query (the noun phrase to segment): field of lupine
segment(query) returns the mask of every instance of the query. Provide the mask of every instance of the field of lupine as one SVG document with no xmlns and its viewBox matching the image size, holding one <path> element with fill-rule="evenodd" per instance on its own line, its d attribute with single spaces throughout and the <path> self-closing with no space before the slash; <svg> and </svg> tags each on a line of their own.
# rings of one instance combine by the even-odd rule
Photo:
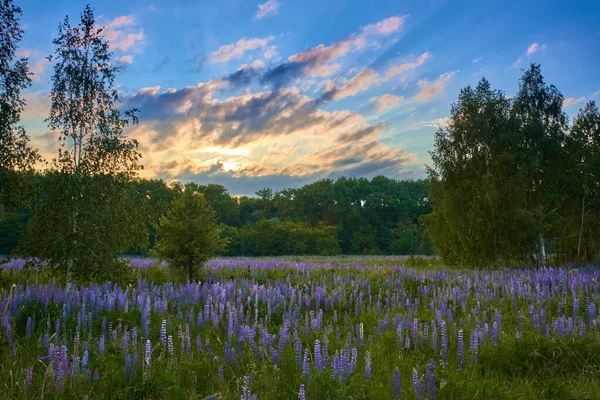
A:
<svg viewBox="0 0 600 400">
<path fill-rule="evenodd" d="M 419 263 L 389 258 L 219 259 L 209 262 L 205 281 L 195 283 L 171 280 L 167 269 L 150 259 L 131 260 L 137 283 L 102 282 L 77 286 L 66 292 L 63 285 L 44 278 L 25 275 L 18 260 L 3 264 L 1 276 L 0 392 L 5 399 L 57 398 L 196 399 L 504 399 L 595 399 L 600 398 L 600 334 L 597 310 L 600 303 L 600 269 L 594 267 L 485 270 L 455 270 L 426 261 Z"/>
</svg>

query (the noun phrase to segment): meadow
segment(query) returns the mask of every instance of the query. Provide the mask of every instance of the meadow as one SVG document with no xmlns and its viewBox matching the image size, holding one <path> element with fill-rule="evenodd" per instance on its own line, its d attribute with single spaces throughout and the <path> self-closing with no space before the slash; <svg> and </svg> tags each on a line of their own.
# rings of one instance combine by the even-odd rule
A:
<svg viewBox="0 0 600 400">
<path fill-rule="evenodd" d="M 1 398 L 10 399 L 54 398 L 79 399 L 112 398 L 131 399 L 243 399 L 571 399 L 600 398 L 600 336 L 598 315 L 600 270 L 592 266 L 577 268 L 449 269 L 435 259 L 388 257 L 317 257 L 261 259 L 214 259 L 207 264 L 201 282 L 186 282 L 152 259 L 131 259 L 132 279 L 127 282 L 105 282 L 76 285 L 67 293 L 63 284 L 22 269 L 22 260 L 9 261 L 2 266 L 0 357 Z"/>
</svg>

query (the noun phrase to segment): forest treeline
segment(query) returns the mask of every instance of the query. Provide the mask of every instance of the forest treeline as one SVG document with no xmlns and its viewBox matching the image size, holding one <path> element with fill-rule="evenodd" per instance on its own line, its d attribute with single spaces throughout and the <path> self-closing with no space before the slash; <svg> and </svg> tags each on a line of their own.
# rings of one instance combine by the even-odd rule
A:
<svg viewBox="0 0 600 400">
<path fill-rule="evenodd" d="M 228 243 L 221 255 L 234 256 L 265 256 L 313 254 L 324 255 L 347 254 L 433 254 L 432 240 L 418 221 L 420 216 L 431 212 L 427 197 L 427 181 L 395 180 L 379 176 L 370 180 L 363 178 L 324 179 L 301 187 L 276 191 L 266 188 L 258 191 L 255 196 L 233 196 L 220 184 L 199 185 L 192 182 L 186 185 L 203 194 L 215 212 L 222 229 L 222 234 Z M 182 183 L 168 184 L 162 180 L 138 179 L 128 183 L 128 198 L 132 205 L 130 211 L 138 222 L 137 229 L 142 236 L 137 245 L 128 250 L 129 254 L 148 255 L 156 242 L 155 232 L 158 221 L 181 192 Z M 0 254 L 8 254 L 18 247 L 20 233 L 30 218 L 29 210 L 21 209 L 4 215 L 0 222 Z M 33 203 L 52 182 L 42 174 L 28 176 Z"/>
<path fill-rule="evenodd" d="M 197 240 L 204 220 L 221 255 L 266 256 L 318 254 L 440 254 L 446 263 L 465 266 L 545 264 L 600 259 L 600 113 L 594 101 L 588 102 L 571 122 L 564 110 L 564 97 L 556 87 L 545 82 L 540 66 L 533 64 L 522 74 L 516 95 L 511 98 L 484 79 L 475 87 L 462 88 L 447 125 L 436 132 L 427 180 L 399 181 L 384 177 L 324 179 L 301 187 L 274 192 L 266 187 L 251 197 L 234 197 L 220 184 L 170 183 L 140 179 L 141 159 L 138 142 L 127 135 L 127 127 L 138 123 L 137 109 L 122 110 L 115 82 L 120 67 L 113 59 L 109 44 L 89 5 L 85 8 L 76 26 L 66 17 L 53 41 L 50 111 L 45 121 L 58 138 L 56 158 L 43 161 L 19 120 L 27 105 L 22 91 L 32 86 L 27 58 L 17 56 L 24 31 L 19 24 L 21 10 L 10 1 L 0 2 L 0 19 L 6 28 L 0 39 L 0 252 L 44 261 L 54 276 L 64 276 L 68 289 L 72 281 L 98 279 L 124 271 L 123 254 L 157 254 L 156 245 L 172 258 L 187 258 L 188 265 L 199 266 L 202 240 Z M 172 236 L 168 241 L 161 237 L 161 228 Z"/>
</svg>

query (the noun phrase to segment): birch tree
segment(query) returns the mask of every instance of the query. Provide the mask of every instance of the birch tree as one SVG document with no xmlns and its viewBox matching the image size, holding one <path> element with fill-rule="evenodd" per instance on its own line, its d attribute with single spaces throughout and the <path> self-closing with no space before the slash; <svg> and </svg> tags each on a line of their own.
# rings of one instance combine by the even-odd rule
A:
<svg viewBox="0 0 600 400">
<path fill-rule="evenodd" d="M 113 63 L 109 43 L 96 23 L 92 8 L 87 5 L 77 26 L 72 26 L 67 16 L 58 29 L 58 37 L 52 41 L 57 49 L 48 59 L 54 62 L 54 72 L 52 77 L 51 108 L 47 121 L 51 129 L 59 134 L 58 155 L 44 180 L 46 184 L 31 223 L 24 235 L 24 246 L 28 253 L 44 260 L 58 272 L 65 272 L 67 290 L 74 278 L 90 279 L 111 273 L 119 263 L 118 258 L 132 243 L 136 236 L 135 229 L 136 225 L 134 207 L 127 197 L 126 186 L 140 168 L 137 141 L 126 137 L 123 130 L 127 125 L 138 123 L 134 110 L 122 112 L 118 108 L 120 100 L 114 83 L 119 68 Z"/>
</svg>

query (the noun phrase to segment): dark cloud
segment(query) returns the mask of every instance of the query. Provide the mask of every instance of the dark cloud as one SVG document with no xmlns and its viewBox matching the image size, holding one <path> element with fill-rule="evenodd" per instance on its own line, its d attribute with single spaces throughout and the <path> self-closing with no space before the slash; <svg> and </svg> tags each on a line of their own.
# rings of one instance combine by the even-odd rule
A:
<svg viewBox="0 0 600 400">
<path fill-rule="evenodd" d="M 222 80 L 228 83 L 230 88 L 237 88 L 249 85 L 256 78 L 260 75 L 259 71 L 252 66 L 242 68 L 235 72 L 222 78 Z"/>
<path fill-rule="evenodd" d="M 264 72 L 260 78 L 260 83 L 264 85 L 271 85 L 275 90 L 286 86 L 292 81 L 304 75 L 303 69 L 306 65 L 306 63 L 294 62 L 286 62 L 269 69 L 265 72 Z"/>
</svg>

